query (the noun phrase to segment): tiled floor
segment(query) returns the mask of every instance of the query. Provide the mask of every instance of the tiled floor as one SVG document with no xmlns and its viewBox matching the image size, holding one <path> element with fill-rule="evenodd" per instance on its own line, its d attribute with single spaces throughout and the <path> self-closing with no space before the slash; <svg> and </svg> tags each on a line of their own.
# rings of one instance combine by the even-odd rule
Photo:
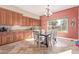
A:
<svg viewBox="0 0 79 59">
<path fill-rule="evenodd" d="M 16 42 L 14 43 L 8 44 L 1 46 L 0 47 L 0 54 L 55 54 L 60 53 L 71 50 L 72 49 L 72 45 L 67 45 L 66 47 L 66 44 L 63 48 L 62 44 L 60 48 L 60 46 L 55 46 L 51 48 L 50 46 L 49 48 L 43 47 L 38 47 L 33 44 L 33 41 L 27 41 L 23 40 L 23 41 Z M 62 40 L 61 39 L 61 41 L 62 41 Z M 67 42 L 67 44 L 68 44 L 68 43 Z M 59 44 L 58 43 L 58 45 L 59 45 Z"/>
<path fill-rule="evenodd" d="M 72 54 L 79 54 L 79 47 L 73 47 L 72 50 Z"/>
</svg>

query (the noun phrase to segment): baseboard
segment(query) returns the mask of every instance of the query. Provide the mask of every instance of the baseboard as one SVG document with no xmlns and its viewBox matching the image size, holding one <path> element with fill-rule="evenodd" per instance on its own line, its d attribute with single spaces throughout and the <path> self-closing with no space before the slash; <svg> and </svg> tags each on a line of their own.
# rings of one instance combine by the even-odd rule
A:
<svg viewBox="0 0 79 59">
<path fill-rule="evenodd" d="M 76 41 L 77 39 L 70 38 L 62 37 L 56 37 L 58 38 L 62 38 L 68 40 L 72 40 Z"/>
</svg>

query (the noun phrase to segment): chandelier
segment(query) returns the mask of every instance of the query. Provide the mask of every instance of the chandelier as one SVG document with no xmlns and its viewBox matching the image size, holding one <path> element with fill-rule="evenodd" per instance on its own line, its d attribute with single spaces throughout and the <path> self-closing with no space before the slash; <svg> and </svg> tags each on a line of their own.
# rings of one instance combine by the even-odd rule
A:
<svg viewBox="0 0 79 59">
<path fill-rule="evenodd" d="M 51 6 L 47 5 L 47 8 L 45 10 L 45 16 L 49 17 L 50 15 L 51 17 L 52 13 L 49 7 Z"/>
</svg>

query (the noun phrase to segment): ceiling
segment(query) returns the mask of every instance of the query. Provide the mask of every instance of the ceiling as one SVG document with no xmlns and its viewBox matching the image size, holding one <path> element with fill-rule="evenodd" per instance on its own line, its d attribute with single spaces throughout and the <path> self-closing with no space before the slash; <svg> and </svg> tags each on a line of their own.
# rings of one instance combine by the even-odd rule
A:
<svg viewBox="0 0 79 59">
<path fill-rule="evenodd" d="M 16 5 L 14 6 L 22 10 L 30 12 L 36 15 L 40 16 L 45 14 L 45 8 L 48 6 L 46 5 Z M 59 11 L 70 8 L 77 6 L 75 5 L 50 5 L 50 7 L 49 7 L 52 12 L 56 12 Z"/>
</svg>

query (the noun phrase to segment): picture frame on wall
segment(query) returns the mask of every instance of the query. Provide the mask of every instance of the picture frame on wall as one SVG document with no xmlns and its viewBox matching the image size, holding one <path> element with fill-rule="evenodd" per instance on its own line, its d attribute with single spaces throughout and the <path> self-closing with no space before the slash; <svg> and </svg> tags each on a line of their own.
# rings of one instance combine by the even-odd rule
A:
<svg viewBox="0 0 79 59">
<path fill-rule="evenodd" d="M 75 17 L 73 17 L 71 21 L 71 27 L 74 28 L 75 26 Z"/>
</svg>

